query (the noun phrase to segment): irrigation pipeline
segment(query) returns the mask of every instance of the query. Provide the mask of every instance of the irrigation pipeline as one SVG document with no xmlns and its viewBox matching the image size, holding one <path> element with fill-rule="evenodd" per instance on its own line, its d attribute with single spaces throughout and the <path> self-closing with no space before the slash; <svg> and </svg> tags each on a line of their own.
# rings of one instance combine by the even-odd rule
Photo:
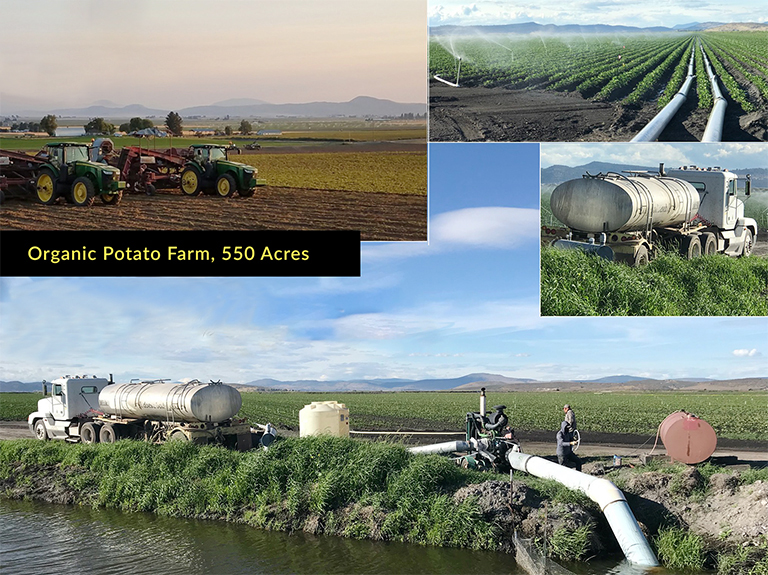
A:
<svg viewBox="0 0 768 575">
<path fill-rule="evenodd" d="M 689 89 L 695 78 L 694 69 L 695 45 L 692 45 L 691 54 L 688 67 L 688 75 L 680 90 L 660 112 L 630 141 L 633 142 L 651 142 L 656 140 L 666 127 L 669 122 L 686 100 Z"/>
<path fill-rule="evenodd" d="M 727 103 L 720 90 L 717 79 L 710 66 L 710 64 L 702 45 L 699 46 L 701 50 L 705 66 L 710 82 L 713 94 L 714 104 L 701 140 L 703 142 L 720 142 L 722 138 L 722 131 Z"/>
<path fill-rule="evenodd" d="M 461 60 L 460 56 L 457 60 L 458 62 L 456 81 L 455 83 L 449 81 L 442 78 L 437 75 L 433 75 L 434 79 L 453 87 L 459 87 L 459 81 L 461 65 Z"/>
</svg>

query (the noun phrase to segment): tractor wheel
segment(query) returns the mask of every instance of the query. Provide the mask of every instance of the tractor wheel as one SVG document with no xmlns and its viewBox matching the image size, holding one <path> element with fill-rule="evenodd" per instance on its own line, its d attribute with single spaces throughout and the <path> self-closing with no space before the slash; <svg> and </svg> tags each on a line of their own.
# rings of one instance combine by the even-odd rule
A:
<svg viewBox="0 0 768 575">
<path fill-rule="evenodd" d="M 70 192 L 70 197 L 73 204 L 83 207 L 91 207 L 95 198 L 95 187 L 93 183 L 89 178 L 83 176 L 76 179 L 73 183 Z"/>
<path fill-rule="evenodd" d="M 680 254 L 685 258 L 690 260 L 702 256 L 702 249 L 699 237 L 697 236 L 685 236 L 682 240 L 680 246 Z"/>
<path fill-rule="evenodd" d="M 716 253 L 717 249 L 717 241 L 714 234 L 710 232 L 705 232 L 700 236 L 700 240 L 701 250 L 702 255 L 712 255 Z"/>
<path fill-rule="evenodd" d="M 80 431 L 80 436 L 82 443 L 87 444 L 93 444 L 98 443 L 99 439 L 99 424 L 91 422 L 86 422 L 82 427 Z"/>
<path fill-rule="evenodd" d="M 739 257 L 747 257 L 751 255 L 753 247 L 753 236 L 751 230 L 747 229 L 745 232 L 745 237 L 744 246 L 742 252 Z"/>
<path fill-rule="evenodd" d="M 45 441 L 49 440 L 49 438 L 45 424 L 43 420 L 39 418 L 36 422 L 34 426 L 34 432 L 35 436 L 38 440 Z"/>
<path fill-rule="evenodd" d="M 649 255 L 646 246 L 642 245 L 638 249 L 634 257 L 633 264 L 634 267 L 638 267 L 646 265 L 649 263 Z"/>
<path fill-rule="evenodd" d="M 144 188 L 145 188 L 145 191 L 146 195 L 151 196 L 156 195 L 157 191 L 155 186 L 152 184 L 146 184 Z"/>
<path fill-rule="evenodd" d="M 202 180 L 201 176 L 197 170 L 193 168 L 186 168 L 181 175 L 181 189 L 182 193 L 188 196 L 198 196 L 201 191 L 201 187 Z"/>
<path fill-rule="evenodd" d="M 118 205 L 122 199 L 123 191 L 119 190 L 117 194 L 101 194 L 100 197 L 103 203 L 109 205 Z"/>
<path fill-rule="evenodd" d="M 219 197 L 230 197 L 234 194 L 237 189 L 236 183 L 233 177 L 229 174 L 223 174 L 217 179 L 215 188 L 216 192 Z"/>
<path fill-rule="evenodd" d="M 122 438 L 122 436 L 118 429 L 110 423 L 105 423 L 101 428 L 99 432 L 99 441 L 102 443 L 106 443 L 110 444 L 115 442 Z"/>
<path fill-rule="evenodd" d="M 44 169 L 38 176 L 36 182 L 36 192 L 38 200 L 45 205 L 52 205 L 58 198 L 54 174 L 49 169 Z"/>
</svg>

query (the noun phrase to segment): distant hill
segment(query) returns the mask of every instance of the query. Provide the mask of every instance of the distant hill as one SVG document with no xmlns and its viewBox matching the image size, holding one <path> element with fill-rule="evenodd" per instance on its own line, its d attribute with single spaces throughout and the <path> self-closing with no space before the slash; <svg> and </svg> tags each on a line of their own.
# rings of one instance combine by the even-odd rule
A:
<svg viewBox="0 0 768 575">
<path fill-rule="evenodd" d="M 432 26 L 429 30 L 432 36 L 456 36 L 486 34 L 518 34 L 522 35 L 539 34 L 613 34 L 620 33 L 624 34 L 641 33 L 672 33 L 702 31 L 755 31 L 768 29 L 768 25 L 759 23 L 730 23 L 712 22 L 700 23 L 696 22 L 670 27 L 657 26 L 651 27 L 641 27 L 618 25 L 592 24 L 587 25 L 567 24 L 560 25 L 552 24 L 539 24 L 535 22 L 518 23 L 497 25 L 450 25 Z"/>
<path fill-rule="evenodd" d="M 654 172 L 658 171 L 658 165 L 652 166 L 629 165 L 603 162 L 591 162 L 584 165 L 572 167 L 561 165 L 553 165 L 541 170 L 541 184 L 558 184 L 568 180 L 581 178 L 586 172 L 595 175 L 599 173 L 616 172 L 631 170 L 645 170 Z M 768 188 L 768 169 L 764 168 L 740 169 L 730 170 L 740 176 L 751 175 L 752 185 L 758 188 Z M 679 166 L 667 164 L 664 169 L 673 169 Z M 726 164 L 720 167 L 727 167 Z"/>
<path fill-rule="evenodd" d="M 243 391 L 286 391 L 341 392 L 456 391 L 474 392 L 484 388 L 489 392 L 530 391 L 600 391 L 604 392 L 619 391 L 663 391 L 680 390 L 684 391 L 723 390 L 739 391 L 754 390 L 768 390 L 768 378 L 751 378 L 727 380 L 714 380 L 703 378 L 684 378 L 668 380 L 660 380 L 629 375 L 617 375 L 588 380 L 570 380 L 542 381 L 525 378 L 512 378 L 497 374 L 483 373 L 474 373 L 455 378 L 414 380 L 403 379 L 341 380 L 329 381 L 309 380 L 281 381 L 273 379 L 261 379 L 242 384 L 231 384 Z M 24 392 L 41 391 L 41 382 L 0 381 L 0 392 Z"/>
<path fill-rule="evenodd" d="M 320 118 L 335 117 L 345 117 L 376 118 L 386 116 L 399 116 L 403 114 L 425 114 L 427 109 L 426 103 L 405 103 L 365 96 L 359 96 L 347 102 L 321 102 L 274 104 L 250 98 L 226 100 L 209 105 L 182 108 L 174 110 L 184 118 L 192 117 L 221 118 L 228 116 L 235 118 L 271 118 L 287 116 Z M 59 117 L 78 118 L 86 118 L 102 117 L 108 120 L 125 120 L 135 117 L 151 117 L 164 119 L 170 110 L 144 107 L 141 103 L 120 107 L 104 100 L 87 107 L 46 110 L 13 110 L 3 107 L 2 114 L 35 115 L 42 113 L 52 113 Z"/>
</svg>

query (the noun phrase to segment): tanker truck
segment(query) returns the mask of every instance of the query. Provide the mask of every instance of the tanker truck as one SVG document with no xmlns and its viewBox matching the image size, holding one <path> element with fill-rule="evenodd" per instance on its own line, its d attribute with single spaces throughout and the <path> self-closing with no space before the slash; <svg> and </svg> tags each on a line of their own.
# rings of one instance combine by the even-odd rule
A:
<svg viewBox="0 0 768 575">
<path fill-rule="evenodd" d="M 737 198 L 738 175 L 720 167 L 704 168 L 686 166 L 664 172 L 664 164 L 660 164 L 658 172 L 634 171 L 589 175 L 562 183 L 552 193 L 550 204 L 553 215 L 568 227 L 565 231 L 543 227 L 543 237 L 555 237 L 552 246 L 568 249 L 581 249 L 611 260 L 622 261 L 631 265 L 643 265 L 664 249 L 672 249 L 689 259 L 703 255 L 721 253 L 734 257 L 749 256 L 758 233 L 756 220 L 744 216 L 744 202 Z M 750 175 L 745 177 L 744 194 L 749 197 L 751 191 Z"/>
<path fill-rule="evenodd" d="M 117 384 L 104 378 L 66 375 L 51 382 L 51 396 L 47 395 L 47 385 L 43 382 L 44 398 L 38 401 L 38 409 L 27 417 L 29 428 L 39 440 L 60 439 L 70 442 L 95 443 L 113 443 L 123 438 L 140 439 L 155 443 L 171 440 L 189 441 L 198 444 L 216 443 L 240 450 L 246 450 L 259 445 L 267 446 L 275 439 L 275 429 L 269 424 L 253 428 L 244 420 L 233 418 L 241 408 L 242 401 L 239 391 L 233 387 L 219 382 L 202 383 L 196 380 L 185 383 L 170 383 L 166 380 L 141 381 L 135 380 L 125 384 Z"/>
</svg>

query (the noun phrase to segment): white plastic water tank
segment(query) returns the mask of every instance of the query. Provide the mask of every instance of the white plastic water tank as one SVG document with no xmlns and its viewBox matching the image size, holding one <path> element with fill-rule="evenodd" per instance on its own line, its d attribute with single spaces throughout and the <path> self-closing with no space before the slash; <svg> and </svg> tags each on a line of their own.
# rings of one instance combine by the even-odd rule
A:
<svg viewBox="0 0 768 575">
<path fill-rule="evenodd" d="M 318 402 L 313 402 L 301 409 L 299 413 L 300 433 L 300 437 L 325 434 L 340 437 L 349 437 L 349 409 L 343 404 L 333 401 L 322 401 Z"/>
</svg>

